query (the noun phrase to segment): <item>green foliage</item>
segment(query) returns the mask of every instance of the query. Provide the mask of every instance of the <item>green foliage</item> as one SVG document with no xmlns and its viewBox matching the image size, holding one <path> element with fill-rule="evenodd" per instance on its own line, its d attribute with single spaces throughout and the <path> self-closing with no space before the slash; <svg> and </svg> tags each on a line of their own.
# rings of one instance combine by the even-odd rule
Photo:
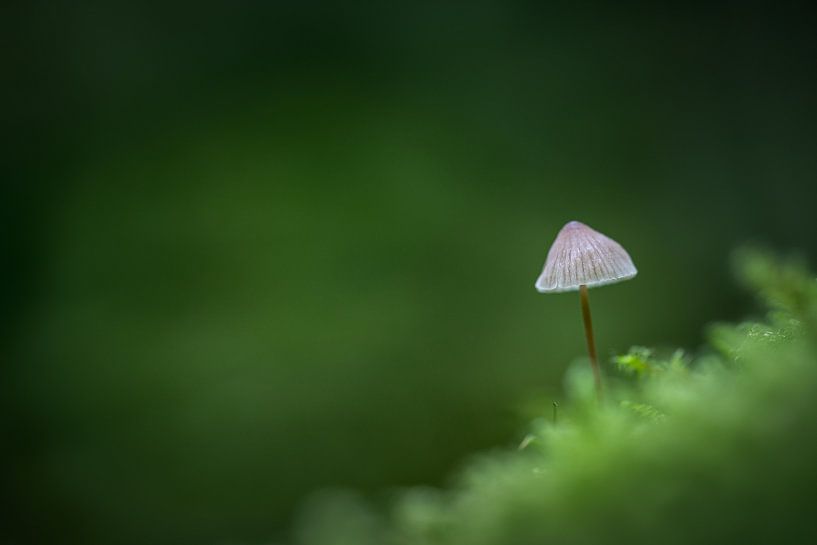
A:
<svg viewBox="0 0 817 545">
<path fill-rule="evenodd" d="M 631 348 L 627 354 L 615 356 L 613 360 L 617 368 L 626 374 L 630 374 L 640 378 L 652 375 L 658 373 L 670 372 L 675 373 L 684 371 L 688 363 L 682 350 L 677 350 L 667 359 L 656 358 L 653 354 L 653 350 L 643 347 L 637 346 Z"/>
<path fill-rule="evenodd" d="M 817 282 L 798 262 L 782 263 L 757 252 L 738 255 L 741 280 L 761 297 L 770 311 L 765 321 L 712 327 L 710 349 L 693 359 L 678 351 L 664 358 L 641 346 L 613 359 L 620 376 L 609 380 L 606 401 L 600 406 L 593 400 L 591 380 L 584 361 L 570 368 L 565 382 L 569 401 L 561 405 L 557 423 L 550 417 L 539 419 L 519 449 L 477 456 L 445 490 L 413 489 L 397 494 L 384 514 L 365 507 L 365 500 L 348 494 L 319 498 L 305 510 L 295 537 L 300 545 L 339 545 L 347 543 L 407 545 L 505 545 L 623 543 L 630 544 L 749 543 L 816 542 L 814 489 L 817 485 L 817 347 Z"/>
</svg>

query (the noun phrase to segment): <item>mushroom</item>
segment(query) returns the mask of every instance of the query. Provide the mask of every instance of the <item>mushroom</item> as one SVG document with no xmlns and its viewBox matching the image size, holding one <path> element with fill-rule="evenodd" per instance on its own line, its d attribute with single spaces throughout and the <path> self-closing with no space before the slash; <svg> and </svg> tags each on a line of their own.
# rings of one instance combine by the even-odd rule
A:
<svg viewBox="0 0 817 545">
<path fill-rule="evenodd" d="M 540 293 L 554 293 L 579 290 L 581 306 L 588 351 L 598 400 L 602 400 L 602 387 L 600 370 L 597 358 L 589 303 L 588 288 L 624 281 L 636 277 L 637 271 L 629 255 L 620 244 L 580 222 L 572 220 L 560 230 L 548 253 L 544 267 L 534 286 Z"/>
</svg>

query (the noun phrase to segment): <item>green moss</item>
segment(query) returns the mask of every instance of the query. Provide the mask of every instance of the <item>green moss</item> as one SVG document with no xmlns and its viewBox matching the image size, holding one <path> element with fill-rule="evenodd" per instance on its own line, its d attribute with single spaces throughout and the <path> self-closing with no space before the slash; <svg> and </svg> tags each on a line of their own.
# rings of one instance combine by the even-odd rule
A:
<svg viewBox="0 0 817 545">
<path fill-rule="evenodd" d="M 473 459 L 446 490 L 410 489 L 397 495 L 383 514 L 367 507 L 360 498 L 347 494 L 317 500 L 304 510 L 295 539 L 300 545 L 339 545 L 347 543 L 410 545 L 503 545 L 623 543 L 629 544 L 746 543 L 817 542 L 817 327 L 817 281 L 799 262 L 781 262 L 758 252 L 741 252 L 737 259 L 740 280 L 760 296 L 770 311 L 765 321 L 711 327 L 710 349 L 693 359 L 678 351 L 664 358 L 641 346 L 613 359 L 616 374 L 608 380 L 608 395 L 602 407 L 595 402 L 586 361 L 568 370 L 566 402 L 561 405 L 557 423 L 550 416 L 537 420 L 522 449 L 484 454 Z"/>
</svg>

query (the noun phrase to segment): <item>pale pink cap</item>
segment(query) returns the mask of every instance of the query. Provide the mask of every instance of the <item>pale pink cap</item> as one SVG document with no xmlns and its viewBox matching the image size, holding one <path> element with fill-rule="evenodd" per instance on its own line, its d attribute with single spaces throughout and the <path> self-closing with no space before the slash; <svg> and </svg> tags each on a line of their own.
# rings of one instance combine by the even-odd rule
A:
<svg viewBox="0 0 817 545">
<path fill-rule="evenodd" d="M 578 290 L 582 284 L 591 287 L 614 283 L 630 279 L 637 275 L 637 271 L 629 255 L 620 244 L 578 221 L 571 221 L 560 230 L 548 253 L 544 268 L 535 285 L 538 292 L 549 293 Z"/>
</svg>

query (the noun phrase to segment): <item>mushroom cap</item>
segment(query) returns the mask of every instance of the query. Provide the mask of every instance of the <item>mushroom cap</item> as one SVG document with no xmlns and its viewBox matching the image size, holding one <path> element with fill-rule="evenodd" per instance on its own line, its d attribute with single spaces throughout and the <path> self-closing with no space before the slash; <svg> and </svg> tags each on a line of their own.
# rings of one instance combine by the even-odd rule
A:
<svg viewBox="0 0 817 545">
<path fill-rule="evenodd" d="M 578 290 L 581 285 L 592 287 L 614 283 L 630 279 L 637 275 L 637 271 L 629 255 L 620 244 L 580 222 L 572 220 L 560 230 L 548 253 L 544 268 L 535 285 L 538 291 L 544 293 L 552 293 Z"/>
</svg>

